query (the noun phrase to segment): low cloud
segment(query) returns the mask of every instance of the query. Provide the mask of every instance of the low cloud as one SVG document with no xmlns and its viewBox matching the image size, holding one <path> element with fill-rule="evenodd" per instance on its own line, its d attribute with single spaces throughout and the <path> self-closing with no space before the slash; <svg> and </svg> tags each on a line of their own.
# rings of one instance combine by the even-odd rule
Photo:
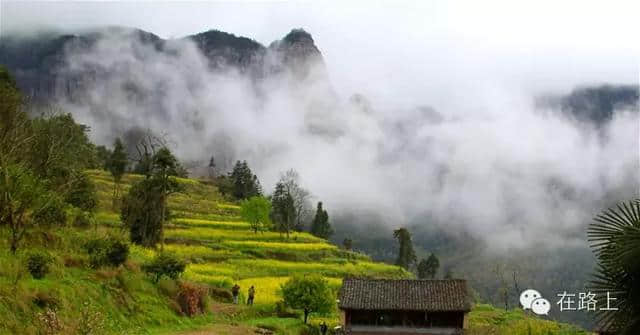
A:
<svg viewBox="0 0 640 335">
<path fill-rule="evenodd" d="M 326 84 L 324 67 L 321 63 L 302 81 L 289 71 L 266 75 L 260 80 L 233 67 L 212 68 L 195 44 L 188 40 L 169 40 L 161 51 L 130 36 L 112 32 L 88 49 L 69 50 L 65 70 L 68 74 L 93 73 L 96 80 L 78 83 L 89 94 L 57 101 L 80 121 L 91 126 L 93 139 L 106 145 L 132 128 L 147 129 L 166 136 L 182 160 L 198 161 L 205 167 L 211 154 L 226 169 L 237 159 L 247 159 L 267 190 L 271 190 L 281 171 L 293 168 L 299 172 L 304 186 L 332 212 L 341 213 L 367 211 L 380 214 L 389 226 L 397 227 L 421 217 L 430 217 L 428 224 L 462 227 L 496 245 L 507 247 L 528 246 L 535 243 L 584 244 L 583 227 L 601 207 L 638 195 L 638 112 L 632 109 L 616 111 L 612 120 L 599 127 L 572 120 L 554 109 L 534 109 L 534 92 L 498 87 L 483 86 L 463 92 L 451 92 L 452 103 L 438 106 L 396 106 L 380 97 L 366 97 L 353 92 L 333 92 Z"/>
</svg>

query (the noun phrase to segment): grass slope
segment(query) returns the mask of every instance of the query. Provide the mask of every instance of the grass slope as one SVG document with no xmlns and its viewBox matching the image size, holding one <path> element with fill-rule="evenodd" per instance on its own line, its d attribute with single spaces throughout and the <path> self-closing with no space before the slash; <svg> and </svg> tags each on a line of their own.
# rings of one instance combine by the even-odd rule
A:
<svg viewBox="0 0 640 335">
<path fill-rule="evenodd" d="M 470 328 L 467 335 L 511 334 L 516 335 L 546 335 L 550 334 L 559 335 L 582 334 L 588 333 L 574 326 L 547 320 L 544 320 L 534 316 L 529 312 L 527 313 L 520 309 L 515 309 L 507 311 L 484 304 L 477 304 L 469 315 L 469 320 Z"/>
<path fill-rule="evenodd" d="M 9 254 L 5 235 L 0 237 L 0 333 L 37 334 L 43 306 L 56 306 L 64 334 L 73 333 L 83 317 L 82 309 L 104 321 L 104 333 L 174 333 L 184 330 L 205 327 L 225 333 L 252 333 L 256 326 L 267 328 L 282 334 L 297 334 L 302 326 L 300 319 L 275 317 L 275 303 L 279 300 L 277 290 L 291 275 L 301 273 L 321 273 L 336 290 L 344 277 L 352 275 L 391 278 L 407 278 L 413 275 L 395 266 L 374 262 L 364 255 L 343 250 L 307 233 L 292 233 L 290 240 L 275 232 L 253 233 L 246 222 L 242 222 L 237 205 L 226 203 L 214 187 L 192 179 L 177 179 L 185 188 L 185 192 L 170 196 L 169 202 L 172 218 L 166 229 L 166 250 L 175 253 L 189 262 L 182 279 L 229 289 L 235 282 L 240 285 L 244 294 L 251 285 L 256 287 L 255 307 L 214 304 L 210 314 L 192 318 L 178 316 L 175 304 L 166 296 L 173 284 L 167 279 L 154 286 L 139 269 L 141 264 L 155 256 L 155 250 L 132 245 L 130 259 L 126 265 L 118 269 L 91 270 L 86 265 L 86 256 L 81 248 L 82 242 L 94 235 L 100 236 L 106 233 L 128 235 L 121 227 L 118 213 L 112 209 L 113 179 L 105 171 L 87 171 L 98 189 L 99 201 L 95 228 L 82 230 L 66 227 L 29 232 L 22 252 L 16 258 Z M 480 306 L 471 313 L 472 331 L 478 334 L 520 334 L 521 329 L 534 331 L 521 334 L 576 334 L 571 327 L 530 317 L 518 312 L 501 312 L 488 306 Z M 23 270 L 27 249 L 47 251 L 54 259 L 51 273 L 44 280 L 34 280 Z M 331 324 L 338 324 L 336 312 L 322 316 L 313 316 L 314 321 L 324 320 Z M 123 178 L 122 193 L 126 191 L 140 176 L 128 175 Z"/>
</svg>

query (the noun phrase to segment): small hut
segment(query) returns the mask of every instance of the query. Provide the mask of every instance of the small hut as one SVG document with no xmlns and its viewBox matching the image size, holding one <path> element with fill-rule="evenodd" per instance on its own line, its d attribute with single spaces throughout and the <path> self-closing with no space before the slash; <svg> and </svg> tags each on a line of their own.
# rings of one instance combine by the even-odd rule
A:
<svg viewBox="0 0 640 335">
<path fill-rule="evenodd" d="M 471 310 L 470 298 L 465 280 L 407 280 L 365 279 L 347 278 L 343 282 L 339 297 L 339 307 L 342 313 L 342 321 L 345 331 L 349 334 L 357 335 L 382 334 L 402 334 L 445 335 L 462 334 L 467 327 L 467 313 Z"/>
</svg>

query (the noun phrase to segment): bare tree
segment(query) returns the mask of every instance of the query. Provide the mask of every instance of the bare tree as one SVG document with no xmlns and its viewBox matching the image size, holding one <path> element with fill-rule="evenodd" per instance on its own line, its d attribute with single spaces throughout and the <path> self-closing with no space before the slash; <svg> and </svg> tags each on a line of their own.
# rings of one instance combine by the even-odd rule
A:
<svg viewBox="0 0 640 335">
<path fill-rule="evenodd" d="M 493 273 L 495 274 L 499 284 L 498 291 L 499 297 L 503 300 L 504 304 L 505 310 L 509 310 L 509 298 L 510 296 L 509 291 L 509 286 L 506 279 L 505 274 L 507 270 L 505 265 L 501 263 L 496 263 L 493 269 Z"/>
<path fill-rule="evenodd" d="M 297 230 L 301 231 L 305 221 L 310 218 L 311 212 L 311 195 L 309 191 L 301 187 L 299 183 L 300 178 L 298 172 L 293 169 L 291 169 L 280 175 L 280 181 L 284 186 L 285 190 L 293 199 L 293 205 L 295 213 L 295 226 Z"/>
<path fill-rule="evenodd" d="M 150 177 L 152 171 L 153 163 L 152 158 L 160 148 L 167 147 L 167 141 L 162 137 L 157 136 L 147 129 L 146 132 L 138 137 L 135 147 L 135 153 L 132 158 L 132 160 L 137 163 L 134 168 L 134 172 L 145 175 L 146 177 Z"/>
</svg>

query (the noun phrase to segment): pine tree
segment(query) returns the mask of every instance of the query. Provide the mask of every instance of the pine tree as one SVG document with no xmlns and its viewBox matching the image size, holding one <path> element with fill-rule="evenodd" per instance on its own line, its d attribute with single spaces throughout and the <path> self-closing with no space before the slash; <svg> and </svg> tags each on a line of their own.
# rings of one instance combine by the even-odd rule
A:
<svg viewBox="0 0 640 335">
<path fill-rule="evenodd" d="M 247 199 L 253 196 L 257 196 L 262 195 L 262 191 L 260 183 L 256 175 L 253 174 L 246 161 L 237 161 L 230 176 L 233 186 L 233 190 L 232 195 L 236 198 L 242 200 Z"/>
<path fill-rule="evenodd" d="M 318 202 L 316 213 L 312 223 L 311 230 L 310 232 L 314 235 L 321 238 L 328 239 L 334 232 L 329 222 L 329 219 L 327 211 L 323 209 L 322 202 Z"/>
<path fill-rule="evenodd" d="M 214 156 L 211 156 L 208 166 L 209 178 L 213 180 L 216 176 L 216 166 L 214 158 Z"/>
<path fill-rule="evenodd" d="M 404 228 L 400 228 L 395 230 L 393 236 L 398 240 L 399 244 L 399 250 L 398 257 L 396 261 L 396 265 L 400 266 L 407 270 L 409 269 L 412 264 L 416 262 L 416 257 L 415 252 L 412 245 L 411 236 L 410 232 Z"/>
<path fill-rule="evenodd" d="M 296 221 L 296 216 L 295 203 L 293 197 L 287 190 L 284 184 L 280 182 L 278 182 L 271 199 L 273 212 L 272 211 L 273 220 L 276 224 L 277 230 L 286 234 L 288 239 L 290 231 L 295 227 Z"/>
</svg>

